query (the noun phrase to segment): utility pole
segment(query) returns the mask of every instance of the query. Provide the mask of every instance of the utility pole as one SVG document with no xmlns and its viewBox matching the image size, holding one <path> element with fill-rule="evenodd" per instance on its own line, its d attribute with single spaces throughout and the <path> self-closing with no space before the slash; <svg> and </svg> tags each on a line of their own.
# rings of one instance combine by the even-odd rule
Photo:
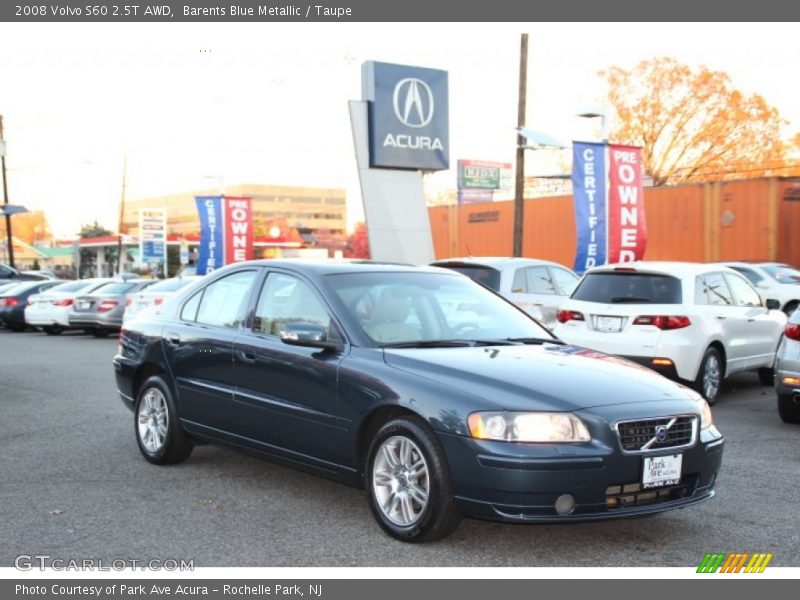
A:
<svg viewBox="0 0 800 600">
<path fill-rule="evenodd" d="M 513 256 L 521 258 L 523 247 L 524 201 L 525 148 L 526 142 L 522 135 L 518 133 L 516 139 L 516 166 L 513 235 Z M 520 57 L 518 112 L 518 128 L 524 127 L 526 118 L 527 70 L 528 48 L 528 33 L 521 34 Z"/>
<path fill-rule="evenodd" d="M 0 146 L 3 146 L 0 156 L 3 184 L 3 190 L 4 204 L 7 205 L 9 204 L 7 185 L 7 176 L 4 144 L 3 123 L 3 118 L 0 114 Z M 5 217 L 7 238 L 8 258 L 10 267 L 15 268 L 12 228 L 11 223 L 11 215 L 5 212 Z"/>
<path fill-rule="evenodd" d="M 117 273 L 118 277 L 122 274 L 123 254 L 123 237 L 124 213 L 126 194 L 127 157 L 125 154 L 123 164 L 123 170 L 121 194 L 118 227 L 118 240 Z"/>
</svg>

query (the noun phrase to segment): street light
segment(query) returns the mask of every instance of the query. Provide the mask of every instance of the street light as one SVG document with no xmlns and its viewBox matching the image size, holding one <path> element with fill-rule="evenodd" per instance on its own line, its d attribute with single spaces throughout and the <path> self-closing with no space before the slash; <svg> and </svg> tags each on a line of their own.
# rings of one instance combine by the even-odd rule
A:
<svg viewBox="0 0 800 600">
<path fill-rule="evenodd" d="M 591 106 L 587 107 L 583 107 L 576 112 L 576 115 L 583 118 L 601 118 L 601 132 L 603 143 L 608 143 L 609 133 L 610 110 L 607 107 L 601 106 Z"/>
</svg>

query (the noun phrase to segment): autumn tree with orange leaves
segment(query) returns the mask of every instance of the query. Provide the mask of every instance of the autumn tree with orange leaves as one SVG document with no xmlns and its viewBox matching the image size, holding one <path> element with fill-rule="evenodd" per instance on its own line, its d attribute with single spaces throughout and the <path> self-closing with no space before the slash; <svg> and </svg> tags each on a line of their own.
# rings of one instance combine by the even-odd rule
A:
<svg viewBox="0 0 800 600">
<path fill-rule="evenodd" d="M 600 73 L 608 82 L 608 103 L 616 109 L 618 125 L 612 134 L 612 141 L 642 146 L 645 171 L 652 177 L 654 185 L 800 174 L 800 162 L 791 158 L 792 146 L 800 145 L 800 133 L 789 143 L 782 133 L 787 121 L 758 94 L 748 95 L 734 88 L 729 76 L 725 72 L 712 71 L 705 67 L 693 69 L 667 56 L 643 61 L 630 70 L 614 67 Z"/>
</svg>

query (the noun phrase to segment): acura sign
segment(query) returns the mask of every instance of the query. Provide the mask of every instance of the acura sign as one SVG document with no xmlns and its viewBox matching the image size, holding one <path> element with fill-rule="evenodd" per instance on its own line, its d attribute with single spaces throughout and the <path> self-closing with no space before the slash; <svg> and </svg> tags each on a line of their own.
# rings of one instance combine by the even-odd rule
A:
<svg viewBox="0 0 800 600">
<path fill-rule="evenodd" d="M 422 170 L 430 171 L 449 169 L 448 78 L 447 71 L 369 61 L 362 66 L 363 98 L 368 102 L 370 167 Z"/>
</svg>

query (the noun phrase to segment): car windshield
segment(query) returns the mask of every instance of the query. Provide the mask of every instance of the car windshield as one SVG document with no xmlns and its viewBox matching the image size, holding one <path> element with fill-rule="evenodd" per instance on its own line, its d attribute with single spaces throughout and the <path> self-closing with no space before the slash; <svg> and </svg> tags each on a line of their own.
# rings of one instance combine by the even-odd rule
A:
<svg viewBox="0 0 800 600">
<path fill-rule="evenodd" d="M 780 283 L 787 283 L 796 284 L 800 283 L 800 271 L 786 265 L 763 265 L 762 268 L 766 272 L 776 281 Z"/>
<path fill-rule="evenodd" d="M 608 304 L 622 303 L 635 304 L 681 304 L 681 282 L 676 278 L 665 275 L 630 272 L 596 272 L 598 273 L 587 273 L 570 298 L 577 300 Z"/>
<path fill-rule="evenodd" d="M 435 265 L 455 271 L 465 275 L 471 279 L 486 286 L 495 291 L 499 291 L 501 274 L 497 269 L 483 265 L 463 263 L 440 263 Z"/>
<path fill-rule="evenodd" d="M 113 294 L 123 294 L 134 288 L 137 282 L 132 283 L 128 282 L 110 282 L 112 283 L 107 283 L 95 289 L 92 293 L 95 294 L 101 293 L 106 295 Z"/>
<path fill-rule="evenodd" d="M 383 346 L 414 345 L 434 345 L 439 342 L 469 345 L 473 342 L 489 343 L 493 341 L 524 340 L 548 341 L 555 339 L 549 332 L 511 304 L 467 278 L 441 273 L 374 272 L 328 275 L 328 282 L 353 319 L 370 339 Z"/>
<path fill-rule="evenodd" d="M 53 292 L 67 292 L 67 293 L 79 291 L 90 286 L 91 283 L 85 281 L 79 280 L 60 284 L 53 287 L 47 290 Z"/>
</svg>

